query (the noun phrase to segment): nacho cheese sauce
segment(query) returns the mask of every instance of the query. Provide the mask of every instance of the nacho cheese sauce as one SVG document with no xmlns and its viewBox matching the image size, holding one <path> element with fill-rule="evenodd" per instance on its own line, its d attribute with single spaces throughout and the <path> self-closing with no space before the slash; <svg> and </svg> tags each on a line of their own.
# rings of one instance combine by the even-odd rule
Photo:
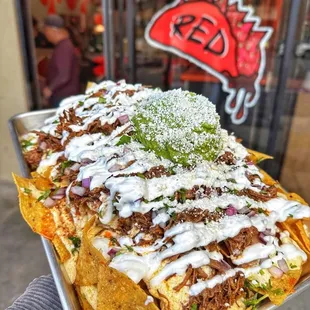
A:
<svg viewBox="0 0 310 310">
<path fill-rule="evenodd" d="M 124 82 L 114 83 L 109 80 L 88 90 L 86 95 L 71 97 L 63 101 L 55 116 L 47 120 L 41 131 L 61 139 L 64 150 L 50 154 L 41 160 L 38 172 L 52 166 L 56 174 L 57 160 L 63 155 L 67 160 L 81 164 L 76 177 L 76 181 L 90 180 L 89 191 L 104 187 L 110 193 L 102 192 L 100 196 L 101 204 L 97 210 L 101 222 L 106 225 L 118 218 L 128 219 L 136 214 L 146 215 L 152 212 L 151 228 L 158 226 L 164 230 L 163 235 L 144 245 L 139 243 L 149 238 L 149 231 L 138 230 L 133 234 L 134 227 L 126 234 L 119 232 L 113 235 L 117 239 L 117 244 L 111 244 L 110 240 L 102 236 L 98 236 L 93 239 L 93 244 L 110 262 L 110 266 L 124 273 L 137 283 L 143 279 L 151 288 L 156 289 L 168 278 L 174 275 L 184 276 L 189 267 L 198 268 L 209 265 L 211 260 L 221 262 L 224 258 L 220 251 L 206 249 L 212 243 L 221 243 L 237 236 L 242 230 L 255 227 L 259 233 L 263 233 L 263 240 L 248 246 L 239 253 L 229 255 L 234 266 L 228 270 L 205 280 L 200 280 L 189 287 L 189 295 L 196 296 L 206 289 L 211 289 L 240 272 L 247 279 L 261 270 L 276 266 L 279 260 L 284 259 L 288 264 L 292 260 L 306 261 L 307 256 L 297 245 L 283 240 L 290 239 L 288 232 L 280 235 L 276 223 L 283 222 L 289 218 L 300 219 L 310 217 L 310 208 L 296 201 L 288 200 L 279 196 L 264 200 L 255 199 L 255 194 L 264 196 L 270 187 L 262 182 L 263 176 L 255 165 L 249 161 L 247 150 L 223 129 L 215 128 L 222 144 L 217 159 L 229 152 L 233 157 L 233 163 L 228 164 L 217 160 L 213 161 L 201 160 L 190 168 L 165 158 L 161 158 L 138 141 L 130 133 L 135 131 L 132 120 L 137 110 L 144 112 L 140 105 L 167 97 L 167 93 L 143 87 L 141 84 L 131 85 Z M 182 129 L 172 130 L 163 123 L 159 123 L 157 142 L 171 143 L 181 136 Z M 75 115 L 83 119 L 79 125 L 73 124 L 69 126 L 70 130 L 57 131 L 59 119 L 70 108 L 74 109 Z M 185 213 L 190 214 L 196 210 L 210 214 L 219 214 L 218 219 L 205 218 L 197 222 L 182 220 L 169 225 L 172 220 Z M 111 125 L 121 119 L 125 120 L 108 135 L 100 133 L 87 133 L 87 128 L 97 120 L 102 125 Z M 213 106 L 210 102 L 199 101 L 195 113 L 202 109 L 212 112 L 205 121 L 215 126 L 218 117 Z M 195 128 L 204 121 L 202 113 L 184 119 L 187 131 Z M 168 171 L 173 172 L 147 178 L 142 175 L 159 166 Z M 194 198 L 172 199 L 177 193 L 182 193 L 196 188 Z M 193 103 L 189 101 L 184 101 L 184 108 L 180 114 L 180 118 L 189 113 Z M 188 97 L 189 92 L 171 91 L 171 97 L 184 95 Z M 72 183 L 66 189 L 67 202 L 70 206 L 69 194 L 72 189 Z M 184 150 L 190 147 L 185 135 L 182 139 Z M 200 144 L 208 136 L 196 134 Z M 241 266 L 257 260 L 259 262 L 253 267 Z M 100 90 L 104 90 L 100 97 L 90 96 Z M 160 119 L 153 119 L 152 130 L 156 130 L 156 123 Z M 149 295 L 144 305 L 153 302 L 153 298 Z M 147 111 L 145 117 L 152 119 L 152 114 Z M 109 254 L 112 249 L 119 254 L 113 256 Z M 128 138 L 126 143 L 121 142 L 125 134 Z M 71 216 L 76 217 L 73 207 Z M 169 260 L 179 254 L 178 259 Z M 206 189 L 210 189 L 210 193 L 206 193 Z M 241 194 L 251 192 L 251 195 Z M 208 106 L 202 107 L 202 103 Z"/>
</svg>

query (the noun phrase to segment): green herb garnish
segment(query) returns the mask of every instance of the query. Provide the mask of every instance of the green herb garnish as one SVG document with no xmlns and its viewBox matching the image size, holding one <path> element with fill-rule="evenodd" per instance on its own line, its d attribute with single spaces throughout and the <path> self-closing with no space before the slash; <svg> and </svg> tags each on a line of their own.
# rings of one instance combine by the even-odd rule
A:
<svg viewBox="0 0 310 310">
<path fill-rule="evenodd" d="M 187 190 L 183 188 L 178 191 L 179 192 L 181 196 L 180 201 L 181 203 L 185 203 L 186 199 L 186 194 Z"/>
<path fill-rule="evenodd" d="M 114 245 L 118 244 L 118 242 L 116 238 L 115 237 L 111 237 L 110 240 Z"/>
<path fill-rule="evenodd" d="M 78 106 L 80 107 L 84 105 L 84 102 L 83 101 L 79 101 Z"/>
<path fill-rule="evenodd" d="M 278 296 L 280 296 L 284 294 L 284 293 L 283 289 L 279 288 L 278 289 L 272 290 L 272 293 Z"/>
<path fill-rule="evenodd" d="M 99 101 L 97 102 L 102 103 L 106 103 L 106 99 L 103 97 L 99 97 Z"/>
<path fill-rule="evenodd" d="M 256 209 L 259 211 L 257 212 L 261 214 L 264 213 L 264 209 L 260 208 Z"/>
<path fill-rule="evenodd" d="M 288 217 L 293 218 L 293 215 L 291 214 L 288 215 L 290 216 Z"/>
<path fill-rule="evenodd" d="M 60 123 L 59 122 L 59 120 L 55 120 L 51 123 L 56 124 Z"/>
<path fill-rule="evenodd" d="M 134 250 L 132 246 L 125 245 L 125 246 L 129 252 L 133 252 Z"/>
<path fill-rule="evenodd" d="M 63 175 L 65 169 L 73 164 L 73 162 L 69 160 L 67 161 L 65 161 L 61 162 L 61 166 L 60 164 L 61 169 L 60 170 Z"/>
<path fill-rule="evenodd" d="M 27 148 L 27 147 L 35 145 L 36 144 L 32 142 L 27 140 L 22 140 L 21 143 L 22 148 Z"/>
<path fill-rule="evenodd" d="M 265 274 L 263 270 L 262 269 L 258 272 L 262 275 L 264 275 Z"/>
<path fill-rule="evenodd" d="M 51 192 L 51 190 L 47 190 L 41 194 L 38 198 L 37 201 L 46 200 L 49 196 Z"/>
<path fill-rule="evenodd" d="M 32 192 L 29 188 L 23 188 L 24 193 L 29 194 Z"/>
<path fill-rule="evenodd" d="M 264 299 L 268 297 L 268 295 L 264 295 L 259 298 L 258 299 L 258 295 L 257 293 L 252 297 L 250 298 L 245 300 L 244 303 L 246 307 L 247 307 L 251 306 L 251 310 L 256 310 L 258 305 L 259 305 L 260 302 L 264 300 Z"/>
<path fill-rule="evenodd" d="M 170 214 L 171 218 L 175 221 L 177 217 L 176 213 L 174 212 Z"/>
<path fill-rule="evenodd" d="M 297 265 L 293 264 L 290 264 L 290 268 L 294 269 L 297 268 Z"/>
<path fill-rule="evenodd" d="M 230 178 L 228 179 L 227 180 L 227 181 L 235 184 L 237 183 L 235 179 L 231 178 Z"/>
<path fill-rule="evenodd" d="M 79 237 L 73 236 L 69 236 L 71 237 L 67 237 L 72 241 L 74 248 L 71 252 L 74 253 L 76 250 L 77 252 L 78 247 L 79 249 L 81 245 L 81 239 Z"/>
<path fill-rule="evenodd" d="M 142 173 L 137 173 L 137 176 L 143 179 L 146 179 L 145 175 Z"/>
<path fill-rule="evenodd" d="M 216 212 L 221 212 L 223 210 L 219 207 L 216 207 L 215 211 L 216 209 Z"/>
<path fill-rule="evenodd" d="M 116 146 L 118 146 L 130 143 L 131 141 L 131 137 L 127 135 L 123 135 L 116 144 Z"/>
<path fill-rule="evenodd" d="M 197 304 L 192 304 L 191 306 L 191 310 L 198 310 L 198 308 Z"/>
</svg>

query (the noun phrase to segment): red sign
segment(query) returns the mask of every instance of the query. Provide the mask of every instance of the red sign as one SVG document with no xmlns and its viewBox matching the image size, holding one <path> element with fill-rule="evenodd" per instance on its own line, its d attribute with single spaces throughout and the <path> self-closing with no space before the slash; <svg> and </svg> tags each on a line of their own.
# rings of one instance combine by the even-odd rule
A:
<svg viewBox="0 0 310 310">
<path fill-rule="evenodd" d="M 145 36 L 150 45 L 176 54 L 187 59 L 218 78 L 222 83 L 223 90 L 228 93 L 225 106 L 226 112 L 230 114 L 233 123 L 240 124 L 244 122 L 247 117 L 249 108 L 255 105 L 260 95 L 260 83 L 265 67 L 265 50 L 266 44 L 272 33 L 272 27 L 260 27 L 261 18 L 254 16 L 251 8 L 243 5 L 242 0 L 218 0 L 182 1 L 178 0 L 171 4 L 164 7 L 156 13 L 146 28 Z"/>
</svg>

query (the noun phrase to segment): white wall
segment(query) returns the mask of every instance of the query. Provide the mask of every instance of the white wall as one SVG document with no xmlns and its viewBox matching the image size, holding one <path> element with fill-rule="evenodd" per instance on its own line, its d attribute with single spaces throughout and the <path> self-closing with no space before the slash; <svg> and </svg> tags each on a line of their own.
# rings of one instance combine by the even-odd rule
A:
<svg viewBox="0 0 310 310">
<path fill-rule="evenodd" d="M 28 106 L 27 101 L 25 79 L 22 64 L 22 58 L 18 33 L 17 30 L 17 21 L 14 6 L 14 1 L 10 0 L 0 0 L 0 86 L 0 180 L 11 180 L 11 172 L 13 171 L 18 172 L 18 166 L 8 130 L 7 121 L 14 114 L 26 111 Z"/>
</svg>

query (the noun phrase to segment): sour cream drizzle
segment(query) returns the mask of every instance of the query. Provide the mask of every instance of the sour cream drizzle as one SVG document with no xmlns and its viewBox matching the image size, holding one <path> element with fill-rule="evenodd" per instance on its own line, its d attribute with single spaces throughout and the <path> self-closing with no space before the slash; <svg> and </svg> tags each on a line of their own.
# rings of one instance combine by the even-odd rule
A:
<svg viewBox="0 0 310 310">
<path fill-rule="evenodd" d="M 272 199 L 265 203 L 227 193 L 205 197 L 195 200 L 187 200 L 181 204 L 168 198 L 181 189 L 189 189 L 198 186 L 227 189 L 233 192 L 248 189 L 258 192 L 266 185 L 257 178 L 253 184 L 247 179 L 247 174 L 262 176 L 255 165 L 247 165 L 245 159 L 248 154 L 246 149 L 224 130 L 220 132 L 225 145 L 222 154 L 226 151 L 232 152 L 236 160 L 233 166 L 210 162 L 203 162 L 191 170 L 176 166 L 168 160 L 157 158 L 154 153 L 146 151 L 139 143 L 132 141 L 124 145 L 119 145 L 120 135 L 131 127 L 130 122 L 118 127 L 108 136 L 99 133 L 82 135 L 72 138 L 63 152 L 52 154 L 40 163 L 40 168 L 54 166 L 61 155 L 72 161 L 81 162 L 88 159 L 93 162 L 80 168 L 77 181 L 91 177 L 90 190 L 104 186 L 111 191 L 109 196 L 102 194 L 99 212 L 101 223 L 108 224 L 113 218 L 113 211 L 117 208 L 120 217 L 129 217 L 135 212 L 146 213 L 152 210 L 157 212 L 153 219 L 153 225 L 165 226 L 173 212 L 177 213 L 196 208 L 213 212 L 218 208 L 225 209 L 231 204 L 238 210 L 250 205 L 250 208 L 261 208 L 269 212 L 269 216 L 262 213 L 251 217 L 244 215 L 225 216 L 217 222 L 212 221 L 196 223 L 186 222 L 177 224 L 166 231 L 163 238 L 146 247 L 133 246 L 144 237 L 144 233 L 139 233 L 134 240 L 126 236 L 118 239 L 120 246 L 132 246 L 134 251 L 113 257 L 110 266 L 126 274 L 137 283 L 142 279 L 149 280 L 151 287 L 155 287 L 172 274 L 183 275 L 190 265 L 194 268 L 208 265 L 211 259 L 220 260 L 224 257 L 219 253 L 196 249 L 207 245 L 214 241 L 219 242 L 236 236 L 241 229 L 254 226 L 261 232 L 270 229 L 275 232 L 275 223 L 285 221 L 289 216 L 298 219 L 310 217 L 310 208 L 295 201 L 289 201 L 283 198 Z M 61 139 L 63 145 L 66 141 L 69 134 L 66 130 L 60 135 L 56 132 L 58 119 L 66 110 L 73 108 L 82 121 L 81 125 L 70 125 L 70 129 L 74 132 L 86 130 L 90 124 L 97 120 L 102 124 L 113 124 L 121 115 L 127 115 L 130 119 L 135 113 L 135 106 L 157 90 L 142 88 L 141 84 L 131 85 L 121 82 L 117 84 L 110 81 L 106 81 L 89 89 L 86 94 L 67 98 L 62 102 L 54 117 L 47 120 L 42 130 Z M 300 256 L 304 262 L 307 258 L 306 254 L 294 245 L 286 243 L 279 246 L 278 241 L 275 237 L 266 237 L 267 244 L 255 244 L 245 249 L 241 256 L 232 258 L 235 265 L 240 265 L 258 259 L 268 258 L 259 266 L 245 269 L 237 268 L 229 270 L 222 275 L 218 275 L 206 281 L 200 281 L 189 288 L 190 295 L 196 295 L 208 288 L 212 288 L 240 272 L 246 277 L 264 268 L 268 268 L 279 258 L 292 259 Z M 136 176 L 127 176 L 131 174 L 143 173 L 158 165 L 174 169 L 175 174 L 158 178 L 146 179 Z M 109 243 L 103 238 L 95 238 L 94 246 L 101 250 L 104 256 L 108 259 Z M 98 98 L 87 97 L 101 89 L 105 89 L 104 104 L 100 103 Z M 164 259 L 189 251 L 189 253 L 170 263 L 166 263 Z M 66 189 L 67 204 L 72 183 Z M 277 250 L 279 255 L 267 258 Z M 134 91 L 131 96 L 126 95 L 126 91 Z M 163 245 L 167 246 L 163 251 L 158 251 Z M 173 244 L 165 240 L 172 238 Z M 153 301 L 148 297 L 146 304 Z M 164 209 L 169 204 L 169 210 Z"/>
</svg>

